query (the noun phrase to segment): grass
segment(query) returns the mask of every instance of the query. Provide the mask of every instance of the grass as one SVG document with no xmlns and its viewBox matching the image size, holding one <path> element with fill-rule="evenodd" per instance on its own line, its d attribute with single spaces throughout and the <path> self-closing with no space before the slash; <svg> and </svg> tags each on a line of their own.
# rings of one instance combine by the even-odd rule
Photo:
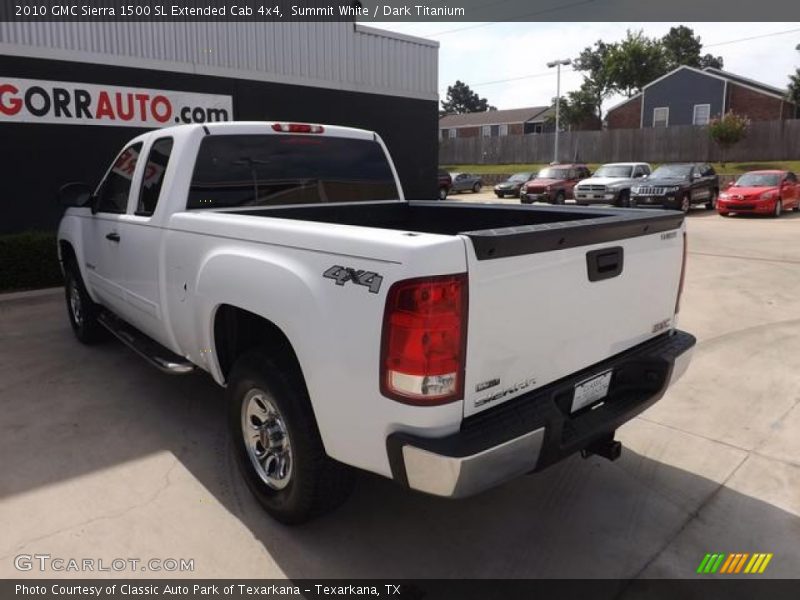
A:
<svg viewBox="0 0 800 600">
<path fill-rule="evenodd" d="M 466 164 L 464 165 L 449 165 L 440 167 L 451 172 L 465 172 L 479 174 L 512 174 L 517 172 L 536 171 L 549 165 L 545 164 L 496 164 L 490 165 Z M 800 160 L 793 161 L 755 162 L 727 163 L 724 167 L 719 163 L 712 163 L 718 174 L 737 175 L 748 171 L 766 169 L 781 169 L 793 171 L 796 173 L 800 172 Z M 601 163 L 589 163 L 589 167 L 593 172 Z M 660 163 L 651 163 L 654 168 Z"/>
</svg>

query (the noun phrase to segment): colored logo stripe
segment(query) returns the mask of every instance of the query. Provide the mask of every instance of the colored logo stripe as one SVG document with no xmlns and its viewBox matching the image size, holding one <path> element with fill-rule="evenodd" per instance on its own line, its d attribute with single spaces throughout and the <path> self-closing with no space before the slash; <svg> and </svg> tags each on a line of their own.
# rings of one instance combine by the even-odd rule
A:
<svg viewBox="0 0 800 600">
<path fill-rule="evenodd" d="M 721 574 L 736 574 L 740 573 L 751 574 L 759 574 L 764 572 L 767 566 L 773 557 L 773 553 L 733 553 L 729 554 L 723 553 L 706 553 L 696 571 L 697 573 L 708 574 L 714 574 L 718 572 Z"/>
</svg>

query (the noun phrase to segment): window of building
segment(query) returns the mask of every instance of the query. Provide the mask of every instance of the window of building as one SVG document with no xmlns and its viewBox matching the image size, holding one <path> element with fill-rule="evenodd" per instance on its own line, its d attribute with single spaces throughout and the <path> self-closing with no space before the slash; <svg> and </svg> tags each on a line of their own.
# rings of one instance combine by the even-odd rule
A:
<svg viewBox="0 0 800 600">
<path fill-rule="evenodd" d="M 126 148 L 117 158 L 98 190 L 97 211 L 107 213 L 124 214 L 127 209 L 128 200 L 131 188 L 132 180 L 142 147 L 142 143 L 137 143 Z"/>
<path fill-rule="evenodd" d="M 151 216 L 155 210 L 160 194 L 173 144 L 172 138 L 162 138 L 155 141 L 150 150 L 143 177 L 137 209 L 135 214 L 141 216 Z"/>
<path fill-rule="evenodd" d="M 707 125 L 710 120 L 710 104 L 695 104 L 693 111 L 693 125 Z"/>
<path fill-rule="evenodd" d="M 508 134 L 508 125 L 506 124 L 503 124 L 499 125 L 499 135 L 502 136 L 507 136 Z"/>
<path fill-rule="evenodd" d="M 454 128 L 447 130 L 448 132 L 448 138 L 451 139 L 455 139 L 457 136 L 457 130 Z"/>
<path fill-rule="evenodd" d="M 667 127 L 669 120 L 669 107 L 658 107 L 654 108 L 653 115 L 653 127 Z"/>
<path fill-rule="evenodd" d="M 482 126 L 482 136 L 485 137 L 490 137 L 491 135 L 491 126 L 489 125 L 486 125 Z"/>
</svg>

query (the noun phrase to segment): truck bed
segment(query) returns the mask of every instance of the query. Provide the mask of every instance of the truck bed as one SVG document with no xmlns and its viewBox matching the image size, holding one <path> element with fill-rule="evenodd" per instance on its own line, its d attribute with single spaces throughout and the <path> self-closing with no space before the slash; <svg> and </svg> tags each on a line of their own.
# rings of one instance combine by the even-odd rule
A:
<svg viewBox="0 0 800 600">
<path fill-rule="evenodd" d="M 478 260 L 507 257 L 607 242 L 677 229 L 685 217 L 681 212 L 632 209 L 575 207 L 569 206 L 531 206 L 496 204 L 447 203 L 432 201 L 383 202 L 259 208 L 230 211 L 237 214 L 379 228 L 424 233 L 451 235 L 461 234 L 471 238 Z"/>
</svg>

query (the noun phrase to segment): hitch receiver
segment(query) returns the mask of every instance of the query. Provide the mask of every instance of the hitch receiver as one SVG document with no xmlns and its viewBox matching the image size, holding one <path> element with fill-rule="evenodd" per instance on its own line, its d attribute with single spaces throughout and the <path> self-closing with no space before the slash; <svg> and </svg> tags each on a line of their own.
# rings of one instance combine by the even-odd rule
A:
<svg viewBox="0 0 800 600">
<path fill-rule="evenodd" d="M 605 458 L 611 461 L 615 461 L 620 457 L 622 449 L 622 444 L 614 439 L 614 432 L 603 437 L 581 450 L 581 455 L 583 459 L 595 455 Z"/>
</svg>

